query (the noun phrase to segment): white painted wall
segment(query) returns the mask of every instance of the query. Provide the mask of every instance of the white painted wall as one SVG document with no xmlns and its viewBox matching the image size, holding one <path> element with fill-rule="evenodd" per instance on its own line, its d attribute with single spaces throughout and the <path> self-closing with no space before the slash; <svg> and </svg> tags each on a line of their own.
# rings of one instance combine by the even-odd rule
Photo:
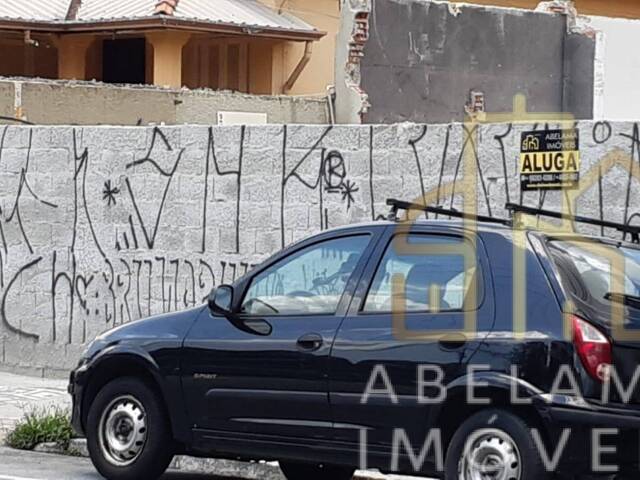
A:
<svg viewBox="0 0 640 480">
<path fill-rule="evenodd" d="M 637 119 L 640 115 L 640 48 L 640 20 L 633 20 L 617 18 L 599 17 L 590 17 L 591 26 L 599 32 L 597 37 L 595 94 L 594 111 L 595 119 L 620 120 Z"/>
</svg>

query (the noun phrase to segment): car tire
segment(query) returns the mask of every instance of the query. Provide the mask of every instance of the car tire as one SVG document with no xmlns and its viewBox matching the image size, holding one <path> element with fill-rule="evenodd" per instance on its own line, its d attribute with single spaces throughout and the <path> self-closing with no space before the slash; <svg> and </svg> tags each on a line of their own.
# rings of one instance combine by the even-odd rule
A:
<svg viewBox="0 0 640 480">
<path fill-rule="evenodd" d="M 166 411 L 158 393 L 143 381 L 132 377 L 126 377 L 113 380 L 101 389 L 91 405 L 86 422 L 87 444 L 91 459 L 98 472 L 108 480 L 120 480 L 157 479 L 165 472 L 173 458 L 173 441 Z"/>
<path fill-rule="evenodd" d="M 346 467 L 335 466 L 286 462 L 280 462 L 280 468 L 288 480 L 351 480 L 355 472 L 355 469 Z"/>
<path fill-rule="evenodd" d="M 445 480 L 465 480 L 473 478 L 473 473 L 478 473 L 479 464 L 485 468 L 492 468 L 501 473 L 504 472 L 504 476 L 499 475 L 495 478 L 503 478 L 507 480 L 546 480 L 551 478 L 551 474 L 547 472 L 531 432 L 531 427 L 526 421 L 510 412 L 498 409 L 491 409 L 474 414 L 461 425 L 454 434 L 447 451 L 445 465 Z"/>
</svg>

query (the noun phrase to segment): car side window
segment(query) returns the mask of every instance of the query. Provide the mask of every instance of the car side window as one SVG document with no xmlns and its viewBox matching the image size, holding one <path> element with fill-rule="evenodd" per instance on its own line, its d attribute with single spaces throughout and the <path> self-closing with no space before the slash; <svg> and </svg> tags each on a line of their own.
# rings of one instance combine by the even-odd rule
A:
<svg viewBox="0 0 640 480">
<path fill-rule="evenodd" d="M 346 286 L 370 240 L 370 235 L 359 235 L 327 240 L 297 251 L 259 274 L 253 279 L 241 306 L 241 313 L 251 315 L 335 314 Z"/>
<path fill-rule="evenodd" d="M 374 277 L 362 311 L 368 313 L 392 313 L 393 296 L 399 294 L 407 312 L 461 311 L 465 309 L 465 299 L 472 285 L 477 286 L 480 293 L 480 286 L 476 283 L 478 267 L 477 263 L 468 269 L 465 268 L 465 258 L 463 254 L 447 253 L 421 253 L 413 254 L 402 252 L 398 246 L 403 242 L 419 245 L 460 245 L 466 241 L 461 238 L 420 234 L 411 234 L 407 235 L 397 235 L 389 245 Z M 404 280 L 404 289 L 395 293 L 393 284 L 394 278 Z"/>
</svg>

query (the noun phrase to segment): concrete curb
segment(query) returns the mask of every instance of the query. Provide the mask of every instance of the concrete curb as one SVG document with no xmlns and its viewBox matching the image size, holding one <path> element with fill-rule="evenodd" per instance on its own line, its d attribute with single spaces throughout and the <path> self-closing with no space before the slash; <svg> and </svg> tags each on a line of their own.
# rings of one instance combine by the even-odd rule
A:
<svg viewBox="0 0 640 480">
<path fill-rule="evenodd" d="M 35 446 L 33 450 L 34 452 L 54 454 L 67 454 L 67 450 L 61 445 L 55 442 L 44 442 L 46 443 L 41 443 Z"/>
<path fill-rule="evenodd" d="M 203 474 L 225 478 L 230 478 L 246 480 L 286 480 L 276 462 L 270 463 L 261 462 L 254 463 L 184 456 L 176 456 L 170 466 L 171 469 L 183 472 Z M 84 457 L 89 457 L 86 439 L 72 439 L 67 449 L 55 442 L 38 444 L 34 449 L 35 452 Z M 366 471 L 367 472 L 357 472 L 354 478 L 358 480 L 383 480 L 402 477 L 386 476 L 379 473 Z"/>
</svg>

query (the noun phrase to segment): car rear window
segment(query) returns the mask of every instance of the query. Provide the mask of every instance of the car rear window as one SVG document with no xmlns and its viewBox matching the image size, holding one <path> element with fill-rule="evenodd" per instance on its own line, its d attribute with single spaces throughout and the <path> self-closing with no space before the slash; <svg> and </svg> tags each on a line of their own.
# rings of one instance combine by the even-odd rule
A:
<svg viewBox="0 0 640 480">
<path fill-rule="evenodd" d="M 573 239 L 569 240 L 552 240 L 548 243 L 555 263 L 567 285 L 573 293 L 584 299 L 591 299 L 601 303 L 607 303 L 606 294 L 613 292 L 636 297 L 640 296 L 640 249 L 584 239 Z M 624 268 L 620 271 L 614 269 L 612 277 L 612 260 L 617 258 L 623 261 Z"/>
</svg>

